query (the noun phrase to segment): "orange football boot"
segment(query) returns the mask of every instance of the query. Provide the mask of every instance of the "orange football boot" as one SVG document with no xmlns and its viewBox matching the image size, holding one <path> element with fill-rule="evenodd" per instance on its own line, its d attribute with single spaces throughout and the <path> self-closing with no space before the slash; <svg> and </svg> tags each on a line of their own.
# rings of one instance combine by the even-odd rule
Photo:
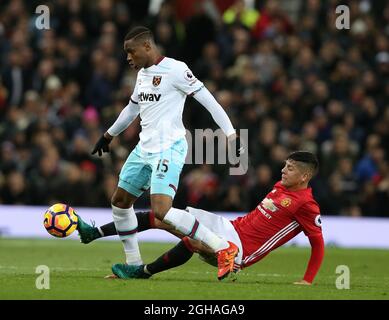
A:
<svg viewBox="0 0 389 320">
<path fill-rule="evenodd" d="M 218 279 L 221 280 L 228 276 L 232 271 L 233 273 L 234 265 L 234 260 L 237 255 L 239 251 L 238 247 L 233 243 L 229 241 L 228 240 L 229 245 L 230 246 L 225 249 L 223 249 L 216 252 L 218 265 Z"/>
</svg>

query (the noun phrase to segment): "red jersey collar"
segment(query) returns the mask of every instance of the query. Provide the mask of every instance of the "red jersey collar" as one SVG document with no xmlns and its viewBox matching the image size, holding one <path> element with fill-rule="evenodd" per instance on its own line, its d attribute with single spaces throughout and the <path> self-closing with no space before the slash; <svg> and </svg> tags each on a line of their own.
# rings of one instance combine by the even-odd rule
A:
<svg viewBox="0 0 389 320">
<path fill-rule="evenodd" d="M 307 188 L 294 191 L 289 190 L 284 186 L 281 184 L 281 181 L 278 181 L 274 186 L 274 187 L 278 187 L 288 192 L 304 192 L 311 191 L 312 188 L 308 185 L 308 187 Z"/>
</svg>

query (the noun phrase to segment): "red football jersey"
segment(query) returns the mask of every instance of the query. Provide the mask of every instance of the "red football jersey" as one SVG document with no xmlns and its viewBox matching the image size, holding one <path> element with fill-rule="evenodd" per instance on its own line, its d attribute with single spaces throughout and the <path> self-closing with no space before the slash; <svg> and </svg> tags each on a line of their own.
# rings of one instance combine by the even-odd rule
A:
<svg viewBox="0 0 389 320">
<path fill-rule="evenodd" d="M 246 267 L 256 262 L 264 257 L 270 252 L 290 240 L 302 231 L 308 236 L 322 234 L 319 206 L 312 196 L 312 189 L 308 188 L 296 191 L 289 191 L 278 181 L 272 190 L 259 204 L 255 209 L 243 217 L 236 218 L 232 223 L 238 234 L 242 243 L 243 251 L 242 266 Z"/>
</svg>

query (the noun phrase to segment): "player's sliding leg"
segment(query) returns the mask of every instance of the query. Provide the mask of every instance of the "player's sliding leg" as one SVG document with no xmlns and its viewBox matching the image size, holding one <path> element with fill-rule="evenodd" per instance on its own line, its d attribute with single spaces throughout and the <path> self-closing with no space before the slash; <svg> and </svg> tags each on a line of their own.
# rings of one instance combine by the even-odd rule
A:
<svg viewBox="0 0 389 320">
<path fill-rule="evenodd" d="M 79 220 L 77 228 L 82 243 L 87 244 L 99 238 L 117 235 L 117 232 L 114 221 L 99 227 L 95 227 L 94 225 L 90 225 L 81 219 L 83 218 L 78 215 Z M 150 215 L 150 211 L 141 211 L 135 213 L 137 219 L 138 225 L 138 232 L 144 231 L 154 227 L 154 216 Z"/>
<path fill-rule="evenodd" d="M 179 182 L 179 177 L 183 167 L 187 153 L 188 146 L 185 137 L 174 143 L 171 147 L 162 152 L 154 159 L 150 182 L 151 187 L 150 192 L 151 208 L 157 218 L 163 222 L 173 227 L 182 234 L 191 238 L 202 241 L 218 255 L 218 278 L 221 279 L 230 273 L 233 269 L 234 259 L 238 252 L 238 248 L 233 244 L 218 236 L 208 228 L 197 221 L 191 214 L 186 211 L 172 208 L 172 204 Z"/>
<path fill-rule="evenodd" d="M 125 264 L 116 264 L 111 268 L 116 277 L 124 279 L 137 278 L 147 278 L 153 274 L 184 264 L 191 257 L 193 252 L 202 252 L 202 260 L 214 266 L 219 266 L 220 254 L 216 256 L 212 249 L 202 244 L 201 241 L 197 241 L 186 237 L 185 243 L 181 243 L 163 255 L 151 264 L 137 266 Z M 152 215 L 151 212 L 144 212 L 141 214 L 137 214 L 138 222 L 138 232 L 146 230 L 150 228 L 156 228 L 165 230 L 180 238 L 184 237 L 182 232 L 174 230 L 173 228 Z M 223 278 L 228 275 L 232 271 L 228 265 L 228 271 Z M 232 261 L 236 256 L 235 251 L 231 257 Z M 190 215 L 187 211 L 181 210 Z M 188 249 L 191 253 L 189 257 Z M 112 275 L 107 277 L 112 278 Z"/>
<path fill-rule="evenodd" d="M 142 212 L 137 212 L 136 214 L 138 221 L 138 233 L 151 228 L 155 228 L 167 231 L 176 236 L 183 239 L 178 244 L 151 263 L 144 265 L 137 266 L 124 264 L 117 264 L 112 267 L 114 274 L 106 277 L 107 278 L 116 278 L 129 279 L 133 278 L 142 279 L 147 279 L 152 275 L 181 265 L 187 262 L 192 256 L 194 252 L 199 253 L 199 258 L 203 261 L 215 267 L 218 267 L 217 258 L 214 252 L 208 247 L 199 241 L 185 237 L 170 226 L 162 222 L 158 219 L 149 211 Z M 110 223 L 101 227 L 107 236 L 109 234 L 113 235 L 117 233 L 113 223 Z M 232 280 L 236 279 L 236 272 L 240 270 L 234 266 L 234 270 Z"/>
<path fill-rule="evenodd" d="M 187 262 L 193 255 L 195 248 L 191 246 L 189 238 L 185 237 L 174 247 L 162 255 L 153 262 L 145 265 L 136 266 L 123 264 L 117 264 L 112 267 L 112 269 L 115 275 L 120 278 L 125 279 L 135 278 L 140 279 L 146 279 L 150 277 L 154 274 L 179 266 Z"/>
<path fill-rule="evenodd" d="M 81 219 L 80 215 L 76 215 L 78 216 L 78 221 L 77 228 L 80 239 L 80 243 L 81 242 L 85 244 L 89 243 L 94 240 L 101 237 L 101 235 L 99 232 L 98 228 L 94 226 L 94 222 L 90 225 Z M 112 224 L 114 224 L 113 221 Z"/>
<path fill-rule="evenodd" d="M 215 267 L 218 267 L 216 256 L 211 249 L 207 247 L 199 241 L 191 239 L 187 237 L 183 237 L 181 241 L 174 247 L 159 257 L 151 263 L 138 266 L 131 266 L 124 264 L 118 264 L 113 267 L 115 274 L 121 275 L 119 276 L 112 275 L 105 278 L 139 279 L 148 279 L 153 275 L 182 265 L 189 261 L 195 252 L 199 253 L 199 258 L 203 261 Z M 239 270 L 239 268 L 234 268 L 233 276 L 231 277 L 233 281 L 236 280 L 236 274 Z"/>
<path fill-rule="evenodd" d="M 184 244 L 180 242 L 178 245 L 163 255 L 152 263 L 147 265 L 145 270 L 145 265 L 138 266 L 116 265 L 116 270 L 122 268 L 122 277 L 127 278 L 148 278 L 148 275 L 157 273 L 183 264 L 188 261 L 186 252 L 184 252 Z M 98 238 L 117 235 L 116 228 L 114 222 L 109 223 L 100 227 L 91 226 L 83 221 L 79 215 L 79 222 L 78 229 L 82 243 L 88 243 Z M 180 238 L 184 238 L 182 234 L 176 231 L 170 226 L 157 219 L 151 211 L 141 211 L 135 213 L 138 221 L 138 233 L 153 228 L 165 230 Z M 201 260 L 213 266 L 217 267 L 218 265 L 216 256 L 211 249 L 202 244 L 201 242 L 185 237 L 186 244 L 185 248 L 189 249 L 192 252 L 200 252 L 199 256 Z M 166 260 L 166 256 L 171 258 Z"/>
<path fill-rule="evenodd" d="M 154 214 L 159 219 L 165 223 L 171 225 L 181 233 L 193 239 L 198 240 L 204 243 L 216 253 L 218 261 L 218 279 L 220 280 L 226 277 L 229 273 L 233 271 L 234 265 L 234 260 L 238 253 L 238 247 L 233 243 L 221 238 L 204 225 L 200 223 L 196 218 L 187 211 L 174 208 L 172 208 L 172 198 L 162 194 L 151 194 L 151 202 Z"/>
</svg>

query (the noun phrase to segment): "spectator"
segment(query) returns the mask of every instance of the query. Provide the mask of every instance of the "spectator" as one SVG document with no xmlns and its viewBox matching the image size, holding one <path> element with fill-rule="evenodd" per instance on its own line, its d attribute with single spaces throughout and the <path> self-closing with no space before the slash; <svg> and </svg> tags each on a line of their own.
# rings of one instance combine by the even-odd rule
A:
<svg viewBox="0 0 389 320">
<path fill-rule="evenodd" d="M 21 205 L 32 202 L 31 194 L 28 188 L 27 183 L 25 179 L 21 173 L 17 171 L 11 171 L 6 177 L 6 181 L 4 186 L 0 190 L 0 198 L 2 203 L 7 204 L 17 204 Z"/>
<path fill-rule="evenodd" d="M 225 200 L 223 201 L 222 208 L 223 211 L 236 212 L 241 212 L 245 210 L 245 205 L 244 207 L 245 202 L 245 198 L 243 197 L 243 193 L 241 189 L 238 185 L 231 185 L 227 190 Z"/>
<path fill-rule="evenodd" d="M 255 183 L 250 189 L 249 198 L 250 208 L 255 208 L 258 203 L 258 199 L 262 199 L 269 193 L 274 181 L 272 177 L 272 172 L 269 166 L 265 164 L 257 166 L 256 170 Z"/>
</svg>

